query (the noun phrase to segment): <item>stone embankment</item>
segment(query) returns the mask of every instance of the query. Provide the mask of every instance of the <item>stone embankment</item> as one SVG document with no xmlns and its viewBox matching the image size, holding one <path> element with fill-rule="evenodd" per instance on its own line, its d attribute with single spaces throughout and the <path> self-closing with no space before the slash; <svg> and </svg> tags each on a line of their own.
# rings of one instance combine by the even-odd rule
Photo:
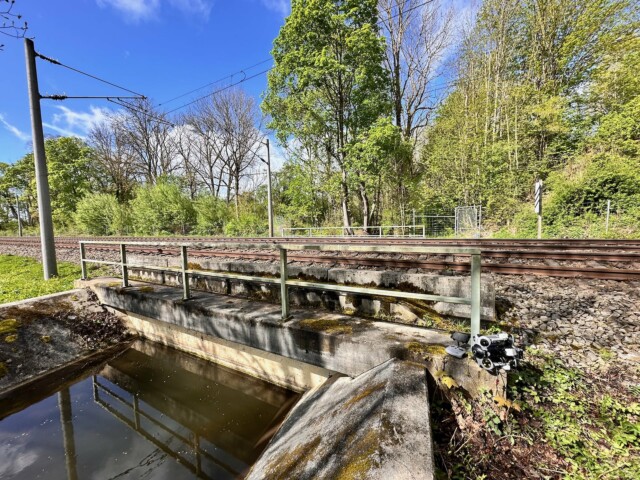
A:
<svg viewBox="0 0 640 480">
<path fill-rule="evenodd" d="M 628 282 L 604 280 L 523 276 L 505 276 L 493 275 L 496 291 L 496 302 L 500 311 L 498 319 L 522 327 L 528 341 L 560 355 L 569 366 L 595 367 L 615 358 L 636 362 L 640 360 L 640 282 Z"/>
</svg>

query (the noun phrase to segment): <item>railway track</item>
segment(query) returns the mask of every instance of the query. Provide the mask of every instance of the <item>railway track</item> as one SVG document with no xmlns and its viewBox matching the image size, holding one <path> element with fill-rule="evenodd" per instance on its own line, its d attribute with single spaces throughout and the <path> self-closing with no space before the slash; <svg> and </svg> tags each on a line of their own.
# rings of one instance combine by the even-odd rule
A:
<svg viewBox="0 0 640 480">
<path fill-rule="evenodd" d="M 510 274 L 619 280 L 640 280 L 640 270 L 633 268 L 617 268 L 618 263 L 634 268 L 636 263 L 640 264 L 640 240 L 538 240 L 406 239 L 357 238 L 352 239 L 334 238 L 279 238 L 275 239 L 255 238 L 242 239 L 242 243 L 292 243 L 296 242 L 315 243 L 344 243 L 406 245 L 459 246 L 480 248 L 484 261 L 482 270 L 500 274 Z M 290 260 L 299 262 L 410 269 L 421 269 L 464 273 L 470 271 L 464 255 L 405 258 L 391 258 L 339 255 L 289 254 Z M 144 238 L 128 237 L 58 237 L 55 242 L 58 248 L 76 249 L 80 240 L 131 241 L 214 242 L 237 242 L 239 239 L 200 237 L 169 238 L 165 237 Z M 276 259 L 276 252 L 253 252 L 230 250 L 216 251 L 208 250 L 190 250 L 190 257 L 218 257 L 268 261 Z M 0 244 L 34 246 L 39 245 L 39 237 L 0 237 Z M 178 249 L 129 246 L 128 251 L 145 254 L 178 254 Z M 515 263 L 510 260 L 569 262 L 573 264 L 557 265 L 539 265 L 524 263 Z M 113 252 L 118 248 L 113 245 L 91 246 L 92 251 Z M 584 262 L 597 262 L 606 266 L 583 266 Z"/>
</svg>

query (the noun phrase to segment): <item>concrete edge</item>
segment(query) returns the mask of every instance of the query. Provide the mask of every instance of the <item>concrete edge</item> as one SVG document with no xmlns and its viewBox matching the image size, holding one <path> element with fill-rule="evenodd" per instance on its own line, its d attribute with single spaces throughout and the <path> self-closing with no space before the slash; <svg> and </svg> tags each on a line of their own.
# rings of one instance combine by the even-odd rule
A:
<svg viewBox="0 0 640 480">
<path fill-rule="evenodd" d="M 25 299 L 7 303 L 0 304 L 0 310 L 6 308 L 12 307 L 23 306 L 33 303 L 73 295 L 73 294 L 83 290 L 83 288 L 75 288 L 73 289 L 55 293 L 42 296 Z"/>
</svg>

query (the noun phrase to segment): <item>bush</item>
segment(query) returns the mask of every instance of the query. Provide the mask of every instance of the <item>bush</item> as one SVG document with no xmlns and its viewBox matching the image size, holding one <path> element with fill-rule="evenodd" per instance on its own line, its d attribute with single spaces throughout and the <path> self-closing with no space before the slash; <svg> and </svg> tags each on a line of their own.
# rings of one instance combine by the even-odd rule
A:
<svg viewBox="0 0 640 480">
<path fill-rule="evenodd" d="M 120 205 L 115 196 L 109 194 L 100 193 L 96 194 L 90 194 L 86 196 L 78 202 L 74 216 L 75 222 L 79 230 L 83 233 L 100 236 L 129 233 L 130 225 L 130 216 L 126 205 Z"/>
<path fill-rule="evenodd" d="M 198 234 L 205 235 L 218 235 L 223 233 L 225 224 L 230 216 L 228 205 L 220 198 L 210 195 L 206 195 L 196 199 L 194 206 L 196 213 L 196 230 Z"/>
<path fill-rule="evenodd" d="M 138 234 L 149 235 L 176 234 L 187 234 L 196 224 L 196 212 L 192 202 L 181 190 L 179 186 L 166 180 L 154 185 L 146 186 L 138 189 L 135 197 L 131 204 L 134 231 Z"/>
</svg>

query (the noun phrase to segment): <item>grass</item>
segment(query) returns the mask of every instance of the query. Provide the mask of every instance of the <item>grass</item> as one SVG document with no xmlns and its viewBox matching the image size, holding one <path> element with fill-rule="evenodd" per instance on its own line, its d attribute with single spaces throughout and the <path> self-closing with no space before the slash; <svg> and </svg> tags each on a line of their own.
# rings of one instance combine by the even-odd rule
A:
<svg viewBox="0 0 640 480">
<path fill-rule="evenodd" d="M 45 282 L 41 263 L 31 258 L 9 255 L 0 255 L 0 304 L 59 292 L 72 289 L 74 280 L 79 279 L 81 275 L 80 266 L 66 262 L 58 262 L 58 269 L 59 276 Z"/>
</svg>

